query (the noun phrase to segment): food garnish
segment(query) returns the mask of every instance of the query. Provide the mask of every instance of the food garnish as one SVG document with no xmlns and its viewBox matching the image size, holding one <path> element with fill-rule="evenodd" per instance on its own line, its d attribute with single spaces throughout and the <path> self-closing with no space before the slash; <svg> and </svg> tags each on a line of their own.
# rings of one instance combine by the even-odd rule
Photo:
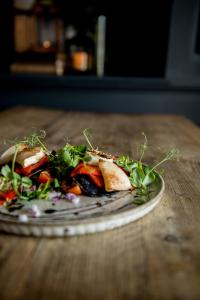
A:
<svg viewBox="0 0 200 300">
<path fill-rule="evenodd" d="M 125 155 L 117 156 L 105 153 L 99 150 L 93 146 L 89 138 L 89 132 L 86 128 L 83 133 L 88 145 L 73 145 L 66 143 L 63 147 L 56 151 L 50 151 L 46 146 L 44 142 L 46 135 L 45 131 L 36 132 L 31 135 L 20 140 L 16 139 L 12 141 L 13 145 L 1 155 L 0 160 L 1 169 L 0 172 L 0 205 L 6 205 L 8 209 L 12 209 L 12 205 L 16 205 L 17 201 L 29 201 L 39 199 L 52 199 L 57 202 L 60 199 L 66 199 L 78 205 L 81 195 L 92 196 L 101 196 L 120 191 L 131 191 L 136 190 L 138 195 L 147 195 L 150 186 L 157 180 L 158 176 L 157 168 L 166 161 L 175 158 L 178 154 L 177 149 L 171 149 L 164 157 L 161 161 L 152 166 L 148 166 L 143 163 L 144 154 L 147 147 L 147 139 L 144 133 L 144 143 L 139 147 L 140 156 L 138 160 L 131 159 Z M 135 200 L 135 204 L 141 204 L 137 196 Z"/>
</svg>

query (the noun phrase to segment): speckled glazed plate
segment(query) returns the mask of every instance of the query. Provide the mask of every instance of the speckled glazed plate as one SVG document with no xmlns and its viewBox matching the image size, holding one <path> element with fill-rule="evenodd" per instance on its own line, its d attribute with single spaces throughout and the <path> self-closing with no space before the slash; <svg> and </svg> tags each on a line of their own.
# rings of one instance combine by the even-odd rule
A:
<svg viewBox="0 0 200 300">
<path fill-rule="evenodd" d="M 116 228 L 128 224 L 141 218 L 150 212 L 160 201 L 164 192 L 165 186 L 163 178 L 159 175 L 157 180 L 154 184 L 150 186 L 150 191 L 148 195 L 142 198 L 134 192 L 127 191 L 125 192 L 118 192 L 110 196 L 92 197 L 81 196 L 78 204 L 75 204 L 67 200 L 61 200 L 56 203 L 51 200 L 34 200 L 27 202 L 17 201 L 18 208 L 9 212 L 5 207 L 1 206 L 0 209 L 0 230 L 9 233 L 30 236 L 69 236 L 80 235 L 99 232 Z M 24 219 L 19 216 L 32 207 L 33 205 L 37 206 L 40 212 L 40 217 L 28 217 L 28 219 Z M 135 203 L 141 203 L 139 205 Z"/>
</svg>

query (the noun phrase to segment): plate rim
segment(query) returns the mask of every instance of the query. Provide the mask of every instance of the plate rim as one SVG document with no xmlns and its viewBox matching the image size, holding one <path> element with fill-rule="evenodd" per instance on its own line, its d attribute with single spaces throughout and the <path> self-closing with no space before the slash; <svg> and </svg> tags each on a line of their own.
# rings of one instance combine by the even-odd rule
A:
<svg viewBox="0 0 200 300">
<path fill-rule="evenodd" d="M 157 195 L 151 199 L 147 202 L 138 206 L 122 212 L 115 212 L 110 215 L 98 216 L 85 219 L 82 219 L 77 222 L 77 220 L 62 220 L 60 224 L 59 222 L 52 224 L 43 224 L 43 225 L 31 222 L 24 223 L 20 222 L 16 219 L 10 220 L 8 221 L 4 220 L 0 220 L 0 230 L 21 235 L 25 235 L 46 236 L 55 236 L 78 235 L 92 233 L 113 229 L 130 223 L 139 219 L 143 217 L 156 207 L 160 201 L 165 190 L 165 183 L 163 177 L 157 173 L 158 176 L 161 182 L 161 187 Z M 47 233 L 45 233 L 45 230 L 52 231 Z M 26 232 L 28 228 L 30 232 Z M 60 233 L 56 233 L 56 229 Z M 63 233 L 61 234 L 60 229 Z"/>
</svg>

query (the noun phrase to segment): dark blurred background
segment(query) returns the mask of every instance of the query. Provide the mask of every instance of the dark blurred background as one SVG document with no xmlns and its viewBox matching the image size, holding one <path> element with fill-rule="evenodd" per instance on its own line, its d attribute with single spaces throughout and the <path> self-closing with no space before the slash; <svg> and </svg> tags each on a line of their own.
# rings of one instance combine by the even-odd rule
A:
<svg viewBox="0 0 200 300">
<path fill-rule="evenodd" d="M 26 0 L 0 0 L 0 109 L 4 109 L 13 105 L 37 105 L 68 110 L 128 112 L 139 113 L 170 113 L 183 114 L 200 124 L 200 9 L 198 0 L 126 1 L 103 1 Z"/>
</svg>

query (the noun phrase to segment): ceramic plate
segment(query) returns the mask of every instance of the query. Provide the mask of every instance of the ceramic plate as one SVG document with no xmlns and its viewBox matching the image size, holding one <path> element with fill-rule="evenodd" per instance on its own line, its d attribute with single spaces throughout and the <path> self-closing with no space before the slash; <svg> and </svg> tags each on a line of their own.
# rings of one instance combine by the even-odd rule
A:
<svg viewBox="0 0 200 300">
<path fill-rule="evenodd" d="M 5 232 L 22 235 L 33 236 L 67 236 L 80 235 L 104 231 L 123 226 L 139 219 L 148 213 L 159 203 L 164 191 L 165 185 L 162 177 L 158 176 L 157 182 L 151 185 L 147 196 L 138 196 L 135 191 L 118 192 L 113 194 L 110 196 L 92 197 L 80 196 L 80 201 L 76 205 L 68 200 L 60 200 L 56 202 L 51 200 L 33 200 L 28 202 L 20 201 L 16 201 L 14 208 L 9 211 L 3 206 L 0 207 L 0 230 Z M 39 209 L 40 215 L 39 217 L 26 217 L 27 213 L 34 205 Z"/>
</svg>

